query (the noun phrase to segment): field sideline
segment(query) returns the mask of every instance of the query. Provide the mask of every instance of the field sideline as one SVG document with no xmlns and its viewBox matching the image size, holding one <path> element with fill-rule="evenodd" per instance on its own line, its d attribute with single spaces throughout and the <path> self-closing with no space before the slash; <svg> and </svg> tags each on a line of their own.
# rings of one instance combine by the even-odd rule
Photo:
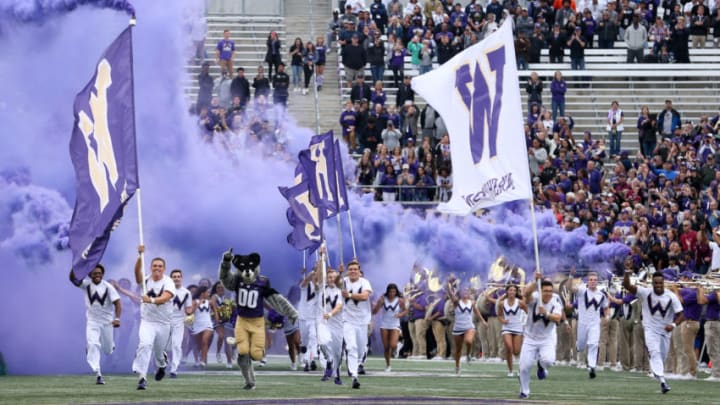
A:
<svg viewBox="0 0 720 405">
<path fill-rule="evenodd" d="M 669 380 L 672 391 L 665 395 L 660 394 L 659 383 L 643 374 L 607 371 L 599 372 L 596 380 L 589 380 L 585 370 L 572 367 L 553 367 L 546 381 L 538 381 L 533 374 L 530 400 L 518 401 L 519 384 L 516 378 L 508 378 L 503 364 L 474 362 L 464 365 L 461 376 L 454 375 L 454 363 L 446 361 L 394 360 L 392 373 L 384 373 L 384 361 L 376 357 L 370 358 L 367 368 L 369 374 L 361 377 L 361 390 L 350 389 L 350 378 L 344 377 L 344 386 L 320 381 L 320 371 L 307 373 L 289 370 L 289 360 L 284 356 L 270 356 L 268 365 L 257 371 L 257 389 L 250 392 L 242 390 L 242 378 L 238 370 L 230 371 L 215 365 L 205 372 L 181 372 L 176 380 L 167 378 L 159 383 L 150 379 L 147 391 L 136 391 L 136 375 L 106 375 L 107 385 L 95 386 L 93 375 L 35 376 L 12 376 L 0 377 L 0 404 L 16 405 L 25 404 L 119 404 L 153 402 L 168 403 L 245 400 L 249 403 L 269 403 L 271 399 L 297 403 L 302 399 L 304 403 L 384 404 L 395 403 L 474 403 L 537 402 L 572 404 L 636 403 L 671 404 L 706 404 L 718 403 L 720 396 L 720 382 Z"/>
</svg>

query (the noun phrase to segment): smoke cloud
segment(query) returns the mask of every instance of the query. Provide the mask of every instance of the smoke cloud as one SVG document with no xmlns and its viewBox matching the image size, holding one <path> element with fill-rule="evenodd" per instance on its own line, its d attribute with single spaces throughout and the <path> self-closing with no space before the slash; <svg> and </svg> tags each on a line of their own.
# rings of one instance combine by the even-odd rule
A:
<svg viewBox="0 0 720 405">
<path fill-rule="evenodd" d="M 0 275 L 6 302 L 23 303 L 11 309 L 5 305 L 0 321 L 0 348 L 12 374 L 89 372 L 84 360 L 84 306 L 82 293 L 67 281 L 71 256 L 67 248 L 67 228 L 75 198 L 74 175 L 68 152 L 74 95 L 88 82 L 100 54 L 128 23 L 129 3 L 122 1 L 54 1 L 14 0 L 0 5 L 0 48 L 4 53 L 0 66 L 0 122 L 4 123 L 0 144 L 0 257 L 5 267 Z M 169 269 L 182 268 L 187 284 L 204 277 L 215 279 L 221 253 L 232 246 L 237 253 L 259 252 L 262 257 L 262 271 L 279 291 L 285 291 L 299 279 L 303 255 L 288 245 L 285 238 L 291 230 L 285 218 L 286 204 L 276 187 L 293 183 L 295 161 L 261 157 L 245 151 L 230 155 L 217 145 L 207 144 L 197 137 L 195 120 L 188 115 L 182 86 L 189 42 L 186 26 L 188 10 L 203 2 L 184 0 L 169 2 L 137 2 L 138 25 L 133 30 L 137 134 L 143 214 L 144 239 L 148 255 L 165 257 Z M 500 253 L 527 270 L 535 267 L 527 202 L 506 204 L 481 217 L 452 218 L 373 203 L 368 196 L 353 196 L 350 200 L 356 249 L 366 275 L 378 293 L 390 282 L 404 284 L 415 261 L 445 274 L 454 273 L 466 278 L 473 274 L 484 274 Z M 597 245 L 580 230 L 568 233 L 558 228 L 549 212 L 538 217 L 542 267 L 550 274 L 571 261 L 582 261 L 590 267 L 608 267 L 606 260 L 627 251 L 622 246 Z M 138 219 L 135 201 L 130 203 L 120 226 L 113 234 L 103 260 L 107 279 L 131 278 L 138 241 Z M 129 372 L 135 331 L 125 325 L 118 332 L 119 351 L 104 371 Z M 288 134 L 287 152 L 293 156 L 308 143 L 312 131 L 298 127 L 291 116 L 282 123 Z M 334 266 L 340 261 L 336 222 L 331 219 L 325 229 Z M 344 262 L 353 255 L 347 214 L 341 214 Z M 353 164 L 346 159 L 346 174 L 353 175 Z"/>
</svg>

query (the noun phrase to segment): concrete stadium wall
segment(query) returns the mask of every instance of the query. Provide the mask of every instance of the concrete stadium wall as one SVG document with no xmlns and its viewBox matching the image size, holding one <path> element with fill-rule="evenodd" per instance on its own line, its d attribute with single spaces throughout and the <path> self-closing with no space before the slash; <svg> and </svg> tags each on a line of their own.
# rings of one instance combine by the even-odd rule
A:
<svg viewBox="0 0 720 405">
<path fill-rule="evenodd" d="M 208 14 L 226 14 L 247 15 L 251 16 L 256 15 L 282 16 L 284 13 L 283 0 L 264 0 L 260 1 L 256 0 L 210 0 L 208 6 Z"/>
</svg>

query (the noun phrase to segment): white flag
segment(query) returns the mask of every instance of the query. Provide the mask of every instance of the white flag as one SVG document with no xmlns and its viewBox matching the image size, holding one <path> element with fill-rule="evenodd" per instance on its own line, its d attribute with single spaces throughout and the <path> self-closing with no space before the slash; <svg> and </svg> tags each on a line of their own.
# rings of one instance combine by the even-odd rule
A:
<svg viewBox="0 0 720 405">
<path fill-rule="evenodd" d="M 438 210 L 458 215 L 467 215 L 479 209 L 509 201 L 532 198 L 527 149 L 524 133 L 523 119 L 511 23 L 506 21 L 495 33 L 460 53 L 438 68 L 412 80 L 412 87 L 420 95 L 442 116 L 449 133 L 453 184 L 452 196 L 449 202 L 440 204 Z"/>
</svg>

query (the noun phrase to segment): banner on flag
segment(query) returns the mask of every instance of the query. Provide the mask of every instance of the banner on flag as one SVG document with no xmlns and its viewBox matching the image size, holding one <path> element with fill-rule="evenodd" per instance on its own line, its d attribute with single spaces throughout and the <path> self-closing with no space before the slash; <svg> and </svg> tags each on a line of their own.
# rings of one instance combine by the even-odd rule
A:
<svg viewBox="0 0 720 405">
<path fill-rule="evenodd" d="M 412 79 L 412 87 L 420 95 L 441 115 L 448 129 L 452 167 L 453 189 L 450 201 L 439 204 L 438 211 L 460 215 L 467 215 L 479 209 L 514 200 L 532 198 L 532 194 L 516 63 L 511 23 L 506 22 L 493 34 L 457 55 L 437 69 Z"/>
<path fill-rule="evenodd" d="M 108 243 L 111 232 L 121 219 L 124 207 L 139 186 L 135 132 L 132 53 L 131 28 L 127 27 L 105 51 L 96 66 L 95 73 L 84 89 L 77 94 L 74 104 L 75 121 L 70 142 L 70 155 L 76 174 L 76 202 L 70 226 L 69 242 L 73 255 L 72 267 L 78 279 L 84 278 L 100 261 Z"/>
<path fill-rule="evenodd" d="M 338 140 L 334 140 L 333 131 L 324 134 L 313 136 L 309 145 L 309 149 L 299 152 L 299 163 L 304 169 L 307 174 L 311 202 L 320 209 L 324 218 L 331 218 L 340 212 L 348 210 L 347 193 Z"/>
<path fill-rule="evenodd" d="M 291 187 L 279 187 L 279 191 L 288 202 L 290 206 L 287 211 L 287 218 L 289 223 L 293 228 L 292 232 L 287 236 L 288 243 L 299 250 L 309 249 L 311 253 L 320 246 L 322 239 L 322 218 L 319 209 L 310 202 L 310 193 L 308 187 L 308 177 L 301 164 L 297 164 L 296 170 L 295 185 Z M 308 151 L 304 150 L 301 154 Z"/>
</svg>

